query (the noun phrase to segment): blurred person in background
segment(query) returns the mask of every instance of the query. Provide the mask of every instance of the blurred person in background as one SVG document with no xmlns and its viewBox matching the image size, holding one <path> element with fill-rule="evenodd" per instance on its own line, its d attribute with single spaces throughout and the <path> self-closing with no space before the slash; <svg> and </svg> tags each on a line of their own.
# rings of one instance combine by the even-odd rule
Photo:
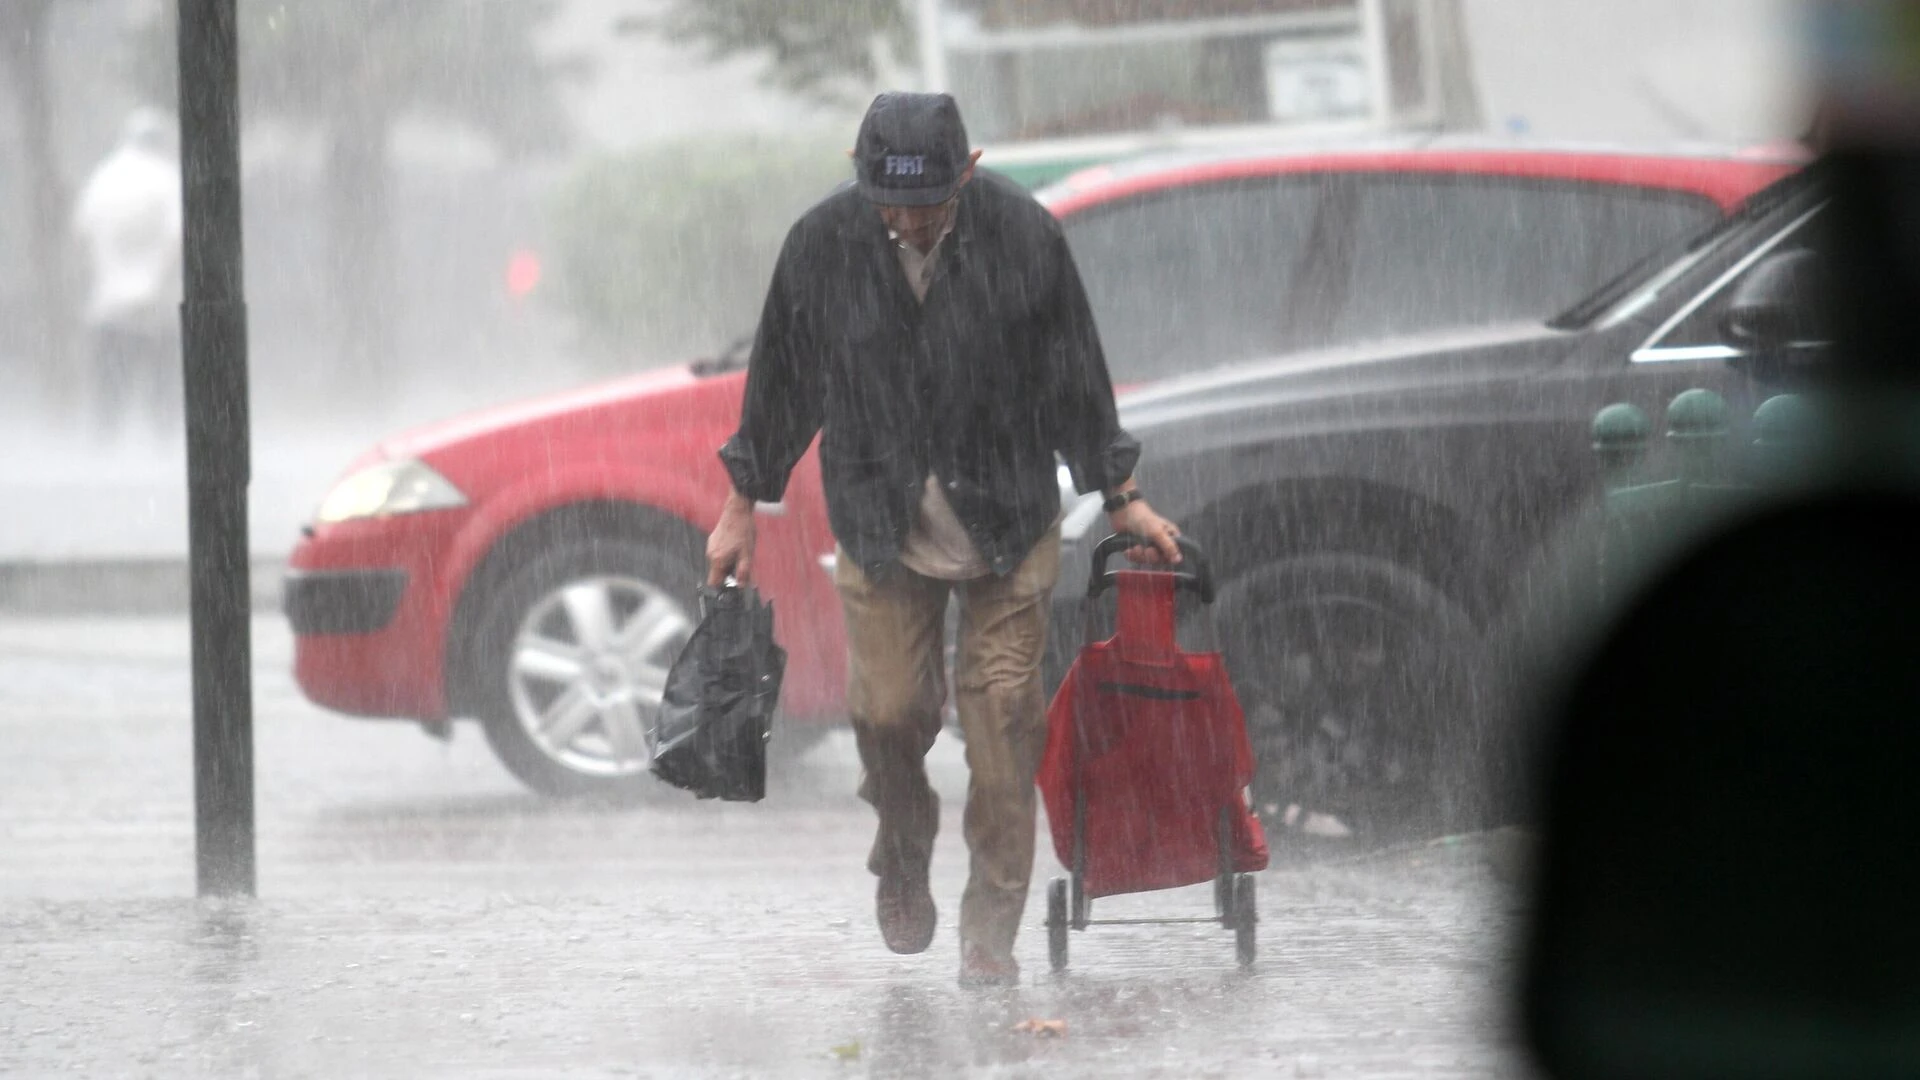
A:
<svg viewBox="0 0 1920 1080">
<path fill-rule="evenodd" d="M 87 260 L 90 284 L 84 315 L 89 347 L 92 420 L 96 436 L 113 439 L 141 420 L 157 434 L 170 430 L 178 416 L 182 382 L 178 329 L 182 287 L 183 206 L 177 132 L 169 115 L 145 107 L 131 114 L 118 145 L 91 173 L 76 202 L 73 227 Z"/>
<path fill-rule="evenodd" d="M 950 597 L 959 598 L 957 707 L 970 775 L 964 826 L 972 863 L 960 910 L 961 983 L 980 987 L 1018 982 L 1013 948 L 1031 877 L 1036 827 L 1035 777 L 1047 734 L 1040 665 L 1060 551 L 1057 451 L 1082 492 L 1103 491 L 1113 528 L 1144 538 L 1136 558 L 1179 561 L 1175 527 L 1150 509 L 1131 478 L 1140 447 L 1119 425 L 1109 375 L 1084 290 L 1057 220 L 1022 189 L 997 175 L 980 174 L 956 105 L 946 94 L 887 93 L 876 98 L 861 125 L 853 154 L 857 181 L 810 209 L 791 230 L 776 266 L 752 352 L 740 428 L 720 453 L 735 486 L 709 540 L 709 584 L 750 578 L 757 503 L 779 502 L 792 469 L 817 434 L 849 644 L 849 708 L 864 772 L 860 792 L 879 817 L 868 869 L 877 876 L 876 917 L 886 945 L 900 954 L 927 950 L 938 924 L 928 876 L 939 811 L 923 762 L 939 732 L 946 687 L 944 625 Z"/>
</svg>

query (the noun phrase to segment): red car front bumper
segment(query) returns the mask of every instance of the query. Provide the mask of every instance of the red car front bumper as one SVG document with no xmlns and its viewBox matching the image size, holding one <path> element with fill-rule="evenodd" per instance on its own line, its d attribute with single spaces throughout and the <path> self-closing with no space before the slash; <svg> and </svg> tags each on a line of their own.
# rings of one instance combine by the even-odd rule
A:
<svg viewBox="0 0 1920 1080">
<path fill-rule="evenodd" d="M 303 693 L 316 704 L 352 715 L 443 722 L 448 718 L 444 669 L 454 584 L 444 579 L 444 559 L 468 515 L 464 508 L 317 526 L 295 548 L 290 557 L 283 605 L 296 635 L 294 674 Z"/>
<path fill-rule="evenodd" d="M 471 507 L 318 526 L 293 549 L 282 604 L 295 634 L 295 678 L 306 698 L 326 708 L 363 717 L 406 719 L 437 725 L 450 719 L 446 672 L 453 612 L 477 554 L 487 549 L 465 533 L 482 529 Z M 769 521 L 762 540 L 763 588 L 776 602 L 776 636 L 791 654 L 781 703 L 784 716 L 805 723 L 837 723 L 844 717 L 845 647 L 837 600 L 830 581 L 790 521 Z"/>
</svg>

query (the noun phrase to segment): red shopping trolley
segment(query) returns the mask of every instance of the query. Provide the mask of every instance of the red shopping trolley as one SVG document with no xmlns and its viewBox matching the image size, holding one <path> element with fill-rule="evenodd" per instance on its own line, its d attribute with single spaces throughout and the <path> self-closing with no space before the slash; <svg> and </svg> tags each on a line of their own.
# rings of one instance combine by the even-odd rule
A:
<svg viewBox="0 0 1920 1080">
<path fill-rule="evenodd" d="M 1055 971 L 1068 965 L 1068 932 L 1095 925 L 1215 922 L 1235 935 L 1237 957 L 1244 967 L 1255 959 L 1257 916 L 1254 873 L 1269 863 L 1265 835 L 1246 798 L 1256 765 L 1240 708 L 1219 652 L 1184 652 L 1175 636 L 1178 593 L 1189 592 L 1210 606 L 1214 588 L 1203 552 L 1182 537 L 1183 564 L 1176 570 L 1106 570 L 1110 557 L 1145 541 L 1128 535 L 1109 536 L 1095 550 L 1082 614 L 1088 637 L 1048 710 L 1049 738 L 1038 777 L 1058 858 L 1071 875 L 1049 883 L 1047 924 L 1050 958 Z M 1089 914 L 1094 897 L 1172 888 L 1214 881 L 1213 917 L 1093 920 Z M 1105 641 L 1093 641 L 1095 606 L 1109 590 L 1116 595 L 1114 634 Z"/>
</svg>

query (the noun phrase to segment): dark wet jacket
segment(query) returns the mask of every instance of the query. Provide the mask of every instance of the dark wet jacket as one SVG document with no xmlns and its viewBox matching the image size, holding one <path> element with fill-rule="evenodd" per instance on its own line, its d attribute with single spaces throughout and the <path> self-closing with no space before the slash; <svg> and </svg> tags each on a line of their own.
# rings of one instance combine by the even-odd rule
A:
<svg viewBox="0 0 1920 1080">
<path fill-rule="evenodd" d="M 1055 452 L 1065 459 L 1081 492 L 1114 487 L 1132 475 L 1139 444 L 1119 427 L 1108 372 L 1085 293 L 1056 218 L 1013 182 L 982 170 L 962 192 L 953 231 L 934 253 L 939 263 L 924 302 L 917 301 L 875 207 L 849 186 L 809 210 L 792 229 L 780 254 L 752 350 L 740 429 L 719 451 L 738 492 L 759 502 L 779 501 L 792 468 L 817 434 L 830 523 L 845 551 L 867 572 L 880 572 L 896 561 L 931 472 L 943 480 L 948 500 L 985 561 L 999 575 L 1015 569 L 1061 511 Z"/>
</svg>

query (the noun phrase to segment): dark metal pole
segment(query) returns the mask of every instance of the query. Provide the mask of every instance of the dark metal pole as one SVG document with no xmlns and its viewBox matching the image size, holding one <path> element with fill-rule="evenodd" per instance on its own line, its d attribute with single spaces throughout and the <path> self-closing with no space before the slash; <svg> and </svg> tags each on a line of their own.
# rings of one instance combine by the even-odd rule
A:
<svg viewBox="0 0 1920 1080">
<path fill-rule="evenodd" d="M 189 503 L 197 880 L 200 895 L 253 894 L 256 888 L 247 487 L 250 478 L 246 316 L 244 303 L 235 0 L 179 0 L 179 93 L 185 211 L 183 333 Z"/>
</svg>

